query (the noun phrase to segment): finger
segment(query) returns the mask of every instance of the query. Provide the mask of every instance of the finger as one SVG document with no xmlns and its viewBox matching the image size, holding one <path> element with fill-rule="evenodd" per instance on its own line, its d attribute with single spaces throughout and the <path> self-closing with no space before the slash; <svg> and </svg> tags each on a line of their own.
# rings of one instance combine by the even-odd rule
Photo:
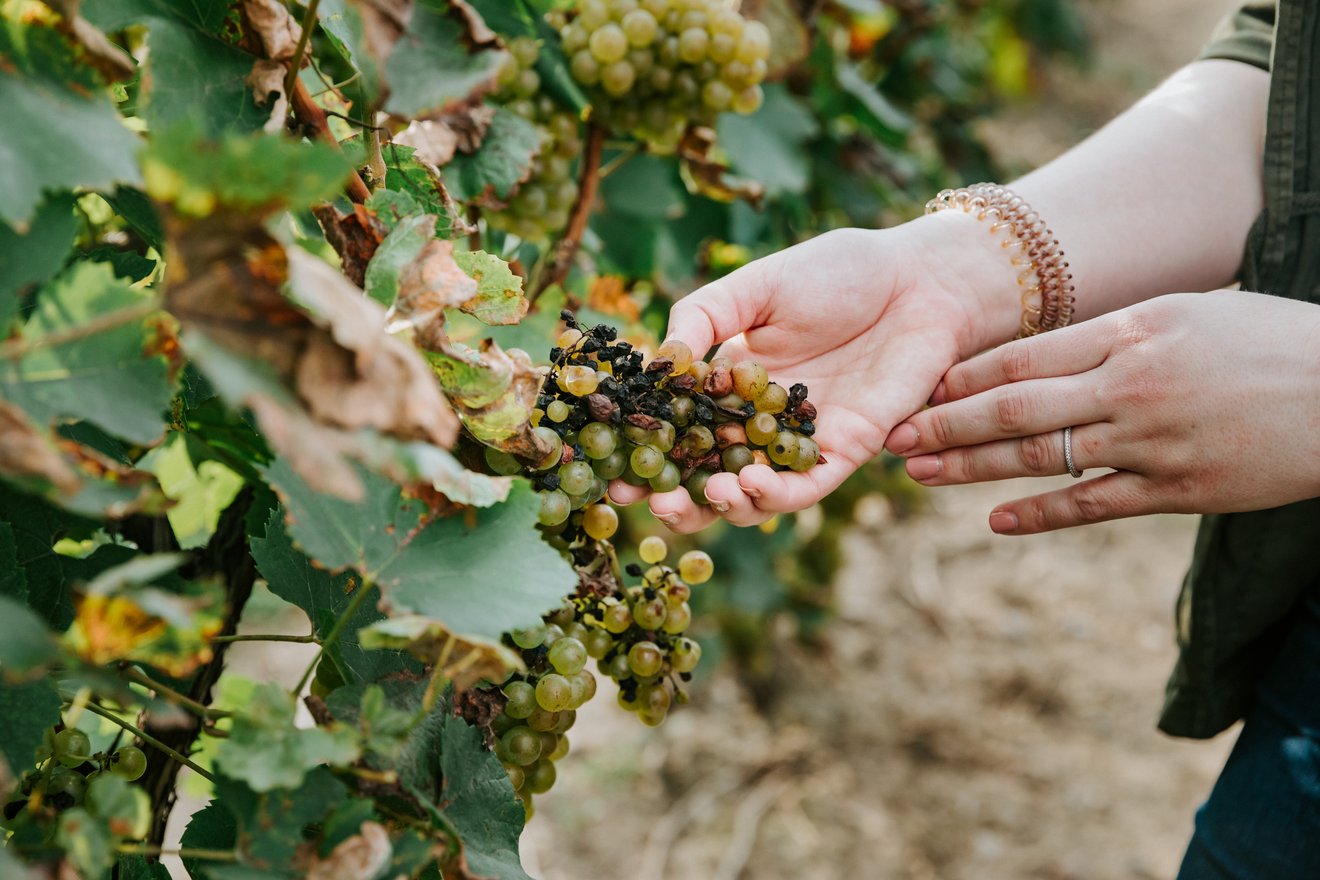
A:
<svg viewBox="0 0 1320 880">
<path fill-rule="evenodd" d="M 907 457 L 958 447 L 972 446 L 998 440 L 1044 433 L 1069 426 L 1106 420 L 1109 414 L 1094 393 L 1095 377 L 1070 376 L 1024 381 L 992 389 L 977 395 L 926 409 L 912 416 L 891 431 L 885 443 L 890 452 Z"/>
<path fill-rule="evenodd" d="M 769 301 L 771 291 L 767 281 L 766 263 L 776 258 L 772 256 L 748 264 L 722 278 L 702 287 L 680 300 L 671 310 L 666 338 L 680 340 L 687 344 L 696 358 L 700 359 L 716 344 L 723 342 L 757 325 Z"/>
<path fill-rule="evenodd" d="M 990 527 L 995 533 L 1010 535 L 1028 535 L 1081 525 L 1158 512 L 1160 508 L 1154 486 L 1146 477 L 1127 471 L 1119 471 L 1073 485 L 1065 489 L 1017 500 L 999 506 L 989 515 Z"/>
<path fill-rule="evenodd" d="M 767 466 L 756 464 L 747 466 L 737 475 L 739 487 L 753 502 L 758 509 L 769 514 L 788 513 L 804 509 L 815 504 L 840 485 L 857 466 L 835 455 L 828 458 L 826 464 L 820 464 L 805 472 L 776 471 Z"/>
<path fill-rule="evenodd" d="M 696 504 L 685 488 L 681 487 L 670 492 L 653 494 L 650 499 L 650 508 L 654 516 L 669 529 L 674 532 L 684 534 L 696 532 L 716 521 L 719 517 L 718 513 L 708 506 Z"/>
<path fill-rule="evenodd" d="M 616 479 L 609 482 L 608 494 L 611 501 L 617 505 L 626 506 L 641 501 L 652 493 L 648 486 L 634 486 L 620 479 Z"/>
<path fill-rule="evenodd" d="M 907 474 L 927 486 L 955 485 L 1030 476 L 1047 476 L 1067 473 L 1063 433 L 1059 430 L 967 447 L 961 447 L 909 458 L 906 463 Z M 1110 423 L 1103 422 L 1074 427 L 1071 438 L 1074 463 L 1079 471 L 1089 468 L 1119 466 L 1116 460 L 1101 461 L 1100 456 L 1118 449 L 1115 429 Z"/>
<path fill-rule="evenodd" d="M 1035 336 L 1015 340 L 951 367 L 937 389 L 931 402 L 940 403 L 963 399 L 1003 385 L 1035 379 L 1073 375 L 1091 370 L 1102 364 L 1109 354 L 1113 335 L 1107 319 L 1097 319 Z"/>
<path fill-rule="evenodd" d="M 757 525 L 770 519 L 773 514 L 757 507 L 756 502 L 739 486 L 738 475 L 726 472 L 712 475 L 706 484 L 705 492 L 714 511 L 734 525 L 743 526 Z"/>
</svg>

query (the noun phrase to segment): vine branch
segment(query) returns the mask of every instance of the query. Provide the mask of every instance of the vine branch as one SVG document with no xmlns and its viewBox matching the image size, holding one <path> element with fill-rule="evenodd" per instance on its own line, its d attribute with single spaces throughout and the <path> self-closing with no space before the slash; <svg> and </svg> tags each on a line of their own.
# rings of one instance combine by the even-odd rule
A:
<svg viewBox="0 0 1320 880">
<path fill-rule="evenodd" d="M 303 57 L 309 41 L 311 31 L 316 25 L 316 15 L 320 0 L 310 0 L 306 9 L 301 25 L 300 33 L 284 84 L 285 95 L 292 94 L 295 82 L 297 80 Z"/>
<path fill-rule="evenodd" d="M 579 192 L 572 209 L 567 227 L 554 248 L 551 263 L 528 297 L 533 304 L 545 290 L 554 285 L 562 283 L 568 274 L 586 228 L 597 193 L 606 132 L 605 128 L 594 122 L 588 124 L 587 137 L 579 175 Z"/>
<path fill-rule="evenodd" d="M 296 120 L 318 138 L 339 148 L 340 146 L 330 129 L 325 111 L 313 100 L 305 84 L 296 75 L 293 79 L 292 91 L 288 92 L 293 113 Z M 356 203 L 363 203 L 371 196 L 371 192 L 357 170 L 350 171 L 346 188 L 349 198 Z"/>
</svg>

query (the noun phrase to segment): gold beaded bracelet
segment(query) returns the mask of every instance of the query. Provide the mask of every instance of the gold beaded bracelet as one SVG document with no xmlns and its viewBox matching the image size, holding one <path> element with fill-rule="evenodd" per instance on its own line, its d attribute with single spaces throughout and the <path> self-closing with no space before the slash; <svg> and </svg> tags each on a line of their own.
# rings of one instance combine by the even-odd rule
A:
<svg viewBox="0 0 1320 880">
<path fill-rule="evenodd" d="M 959 209 L 982 221 L 989 220 L 991 235 L 1007 228 L 1009 235 L 1000 245 L 1006 249 L 1015 249 L 1010 262 L 1020 269 L 1017 279 L 1021 292 L 1022 317 L 1019 338 L 1067 326 L 1072 320 L 1075 298 L 1069 265 L 1052 232 L 1034 210 L 1008 188 L 992 183 L 979 183 L 964 188 L 943 190 L 926 204 L 925 213 L 932 214 L 942 210 Z"/>
</svg>

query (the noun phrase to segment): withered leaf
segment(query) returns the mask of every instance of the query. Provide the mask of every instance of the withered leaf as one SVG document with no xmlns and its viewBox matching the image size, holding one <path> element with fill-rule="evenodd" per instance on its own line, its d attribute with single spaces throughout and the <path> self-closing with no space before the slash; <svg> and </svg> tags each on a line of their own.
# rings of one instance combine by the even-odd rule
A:
<svg viewBox="0 0 1320 880">
<path fill-rule="evenodd" d="M 367 266 L 387 234 L 388 230 L 373 210 L 361 204 L 354 204 L 351 214 L 342 212 L 329 202 L 313 206 L 312 211 L 320 223 L 328 241 L 340 256 L 342 271 L 358 288 L 364 285 Z"/>
<path fill-rule="evenodd" d="M 80 15 L 81 0 L 46 0 L 46 4 L 60 13 L 64 18 L 64 29 L 87 52 L 87 58 L 107 80 L 113 82 L 131 78 L 136 71 L 137 64 L 129 54 L 109 40 L 105 34 Z"/>
<path fill-rule="evenodd" d="M 34 425 L 23 410 L 0 398 L 0 473 L 30 477 L 47 481 L 62 493 L 71 495 L 79 490 L 81 482 L 72 468 L 45 433 Z"/>
<path fill-rule="evenodd" d="M 496 113 L 495 107 L 483 104 L 464 107 L 433 119 L 413 121 L 406 129 L 394 137 L 394 141 L 414 148 L 418 159 L 438 167 L 447 164 L 457 151 L 470 154 L 479 148 Z"/>
<path fill-rule="evenodd" d="M 287 71 L 285 65 L 280 62 L 264 59 L 259 59 L 254 62 L 253 68 L 244 81 L 252 90 L 255 103 L 259 106 L 271 105 L 270 114 L 262 129 L 267 132 L 278 132 L 283 130 L 289 109 L 288 98 L 284 90 L 284 78 Z"/>
<path fill-rule="evenodd" d="M 358 631 L 360 643 L 364 649 L 383 649 L 404 650 L 428 665 L 440 664 L 442 674 L 453 686 L 456 692 L 462 692 L 484 681 L 503 681 L 510 672 L 525 668 L 518 654 L 497 642 L 476 637 L 456 635 L 440 621 L 423 615 L 403 614 L 376 622 Z"/>
<path fill-rule="evenodd" d="M 759 206 L 765 194 L 764 186 L 758 182 L 730 174 L 728 166 L 714 159 L 711 154 L 716 144 L 715 130 L 704 126 L 689 126 L 679 144 L 677 152 L 680 160 L 680 170 L 686 184 L 692 191 L 716 200 L 728 202 L 741 198 L 755 206 Z"/>
<path fill-rule="evenodd" d="M 279 0 L 243 0 L 243 12 L 252 30 L 260 39 L 266 58 L 278 61 L 288 61 L 293 59 L 302 28 L 292 17 L 284 3 Z"/>
<path fill-rule="evenodd" d="M 326 858 L 314 856 L 304 875 L 307 880 L 352 880 L 377 877 L 389 863 L 393 854 L 389 835 L 384 826 L 374 821 L 366 821 L 361 824 L 359 832 L 338 844 Z"/>
</svg>

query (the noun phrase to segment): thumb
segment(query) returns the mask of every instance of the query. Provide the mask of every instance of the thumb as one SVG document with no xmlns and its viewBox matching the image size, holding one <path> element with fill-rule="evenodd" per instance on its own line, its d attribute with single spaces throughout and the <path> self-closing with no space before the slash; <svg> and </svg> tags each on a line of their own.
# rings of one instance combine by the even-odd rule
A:
<svg viewBox="0 0 1320 880">
<path fill-rule="evenodd" d="M 758 325 L 763 319 L 774 292 L 769 279 L 773 277 L 772 267 L 779 255 L 775 254 L 752 262 L 725 276 L 702 287 L 680 300 L 671 310 L 666 338 L 680 340 L 688 345 L 696 359 L 700 359 L 714 346 Z"/>
</svg>

